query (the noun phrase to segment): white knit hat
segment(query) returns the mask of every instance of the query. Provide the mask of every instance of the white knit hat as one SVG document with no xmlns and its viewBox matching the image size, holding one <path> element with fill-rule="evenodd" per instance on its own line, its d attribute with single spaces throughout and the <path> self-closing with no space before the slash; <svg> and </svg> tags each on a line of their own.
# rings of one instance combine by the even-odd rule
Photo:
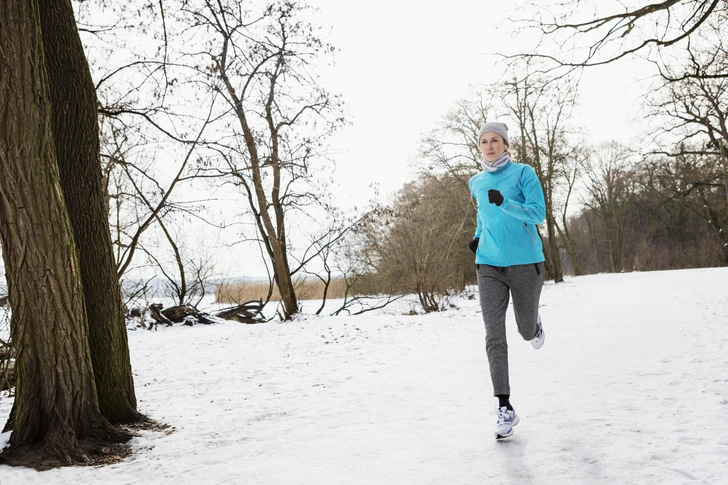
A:
<svg viewBox="0 0 728 485">
<path fill-rule="evenodd" d="M 488 122 L 490 123 L 485 123 L 481 126 L 478 138 L 478 143 L 480 143 L 480 139 L 484 133 L 491 132 L 500 135 L 503 139 L 506 146 L 510 146 L 508 135 L 507 133 L 508 129 L 507 125 L 505 123 L 493 122 Z"/>
</svg>

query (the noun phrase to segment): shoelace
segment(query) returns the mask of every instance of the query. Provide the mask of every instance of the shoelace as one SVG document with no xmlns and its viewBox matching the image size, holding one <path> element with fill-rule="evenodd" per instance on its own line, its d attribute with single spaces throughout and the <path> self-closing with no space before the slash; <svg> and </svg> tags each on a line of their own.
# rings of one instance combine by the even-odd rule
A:
<svg viewBox="0 0 728 485">
<path fill-rule="evenodd" d="M 499 409 L 497 412 L 498 417 L 497 424 L 498 425 L 502 425 L 506 423 L 508 421 L 513 421 L 513 417 L 511 415 L 508 411 L 509 410 L 503 411 Z"/>
</svg>

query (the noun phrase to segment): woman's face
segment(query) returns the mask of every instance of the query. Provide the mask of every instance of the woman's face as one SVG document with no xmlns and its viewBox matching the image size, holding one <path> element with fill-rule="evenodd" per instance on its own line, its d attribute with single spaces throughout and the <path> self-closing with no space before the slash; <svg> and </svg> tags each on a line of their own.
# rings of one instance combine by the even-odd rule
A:
<svg viewBox="0 0 728 485">
<path fill-rule="evenodd" d="M 483 156 L 487 161 L 492 162 L 498 159 L 506 150 L 506 146 L 502 137 L 496 133 L 490 132 L 485 132 L 480 139 L 480 149 Z"/>
</svg>

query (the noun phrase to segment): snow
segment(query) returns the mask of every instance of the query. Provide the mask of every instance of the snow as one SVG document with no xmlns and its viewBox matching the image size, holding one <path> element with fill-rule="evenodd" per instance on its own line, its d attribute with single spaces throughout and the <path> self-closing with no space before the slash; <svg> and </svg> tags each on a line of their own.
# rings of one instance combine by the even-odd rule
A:
<svg viewBox="0 0 728 485">
<path fill-rule="evenodd" d="M 545 284 L 541 310 L 547 340 L 538 352 L 518 336 L 511 312 L 508 316 L 512 401 L 521 419 L 510 442 L 495 442 L 492 433 L 496 420 L 484 349 L 484 333 L 477 300 L 456 299 L 457 309 L 435 314 L 409 316 L 389 310 L 349 317 L 302 317 L 293 322 L 247 325 L 237 323 L 129 332 L 140 411 L 174 428 L 171 433 L 145 432 L 133 441 L 134 455 L 124 462 L 104 467 L 63 468 L 44 472 L 0 466 L 0 484 L 248 484 L 627 484 L 728 484 L 728 268 L 692 270 L 594 275 L 567 279 L 563 284 Z M 13 400 L 0 398 L 0 424 L 6 420 Z"/>
</svg>

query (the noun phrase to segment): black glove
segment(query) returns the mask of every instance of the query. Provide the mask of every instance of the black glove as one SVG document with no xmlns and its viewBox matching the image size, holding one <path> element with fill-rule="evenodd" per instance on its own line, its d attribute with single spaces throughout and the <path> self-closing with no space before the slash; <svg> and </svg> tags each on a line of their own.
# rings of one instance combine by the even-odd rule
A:
<svg viewBox="0 0 728 485">
<path fill-rule="evenodd" d="M 479 238 L 474 238 L 474 239 L 470 241 L 468 245 L 470 250 L 474 253 L 476 253 L 478 246 L 479 242 Z"/>
<path fill-rule="evenodd" d="M 488 198 L 489 202 L 498 205 L 496 206 L 501 206 L 504 200 L 504 198 L 501 193 L 501 192 L 495 189 L 490 189 L 488 192 Z"/>
</svg>

